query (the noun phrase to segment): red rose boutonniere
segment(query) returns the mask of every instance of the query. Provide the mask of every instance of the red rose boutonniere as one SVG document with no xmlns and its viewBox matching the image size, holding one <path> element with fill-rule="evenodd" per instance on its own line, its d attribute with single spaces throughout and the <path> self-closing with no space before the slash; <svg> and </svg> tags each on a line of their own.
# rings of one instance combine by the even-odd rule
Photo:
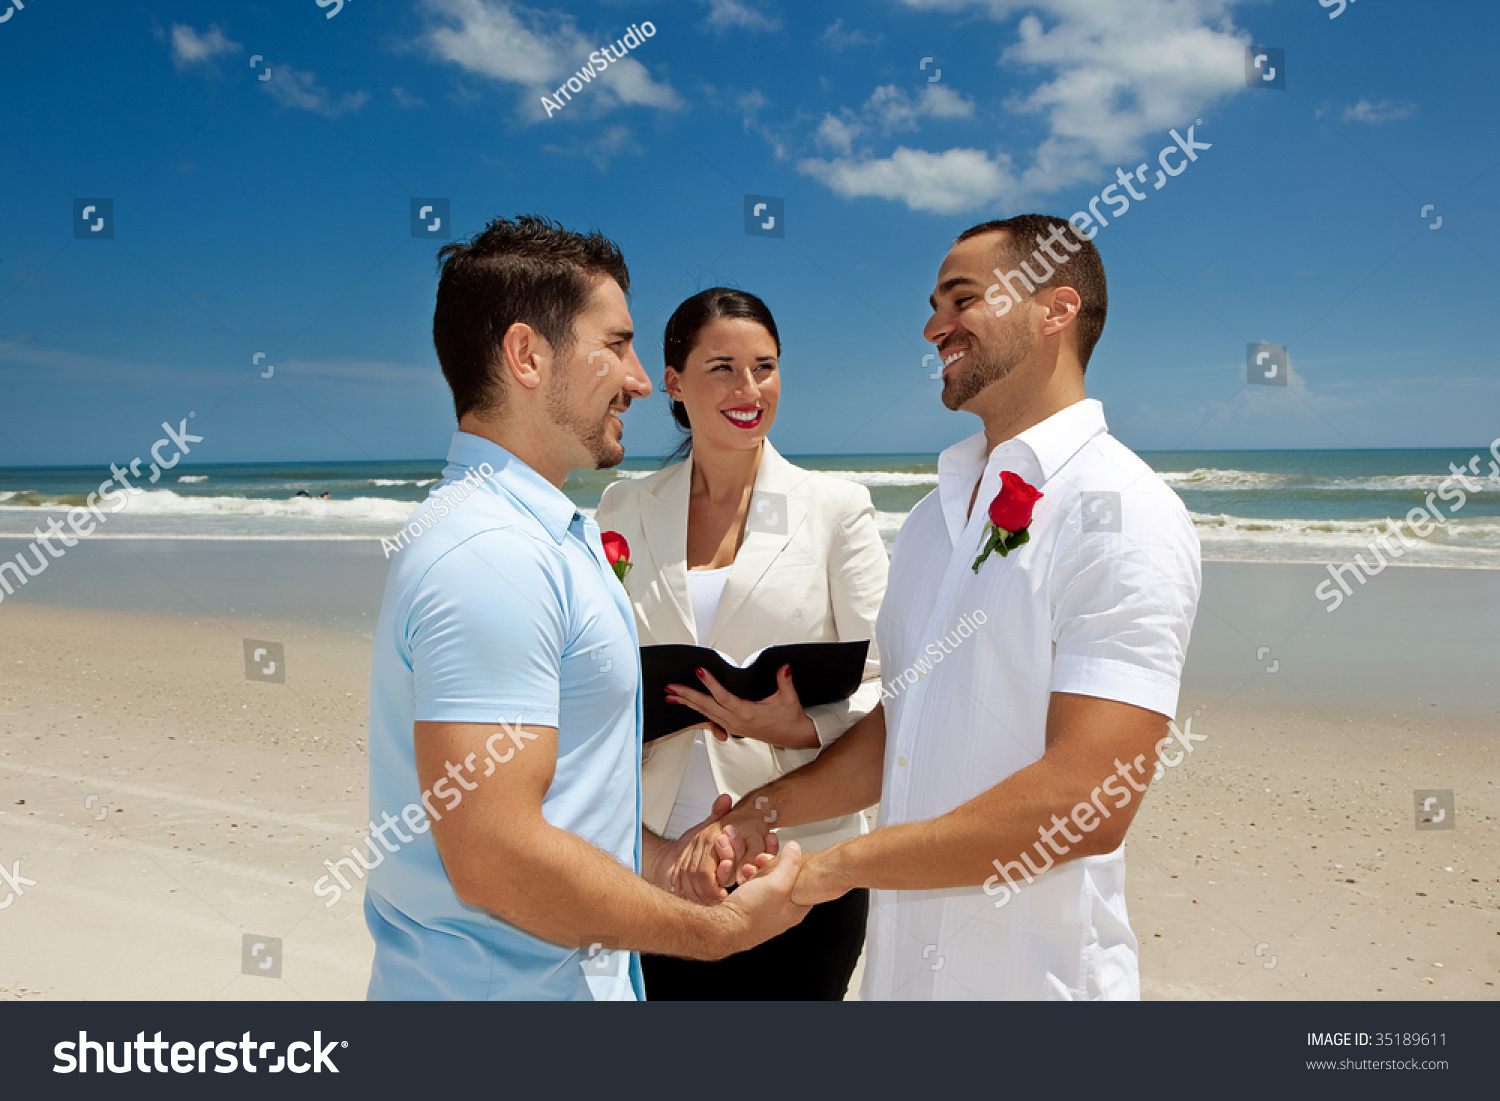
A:
<svg viewBox="0 0 1500 1101">
<path fill-rule="evenodd" d="M 609 531 L 602 533 L 601 540 L 607 560 L 617 578 L 623 582 L 632 565 L 629 559 L 629 550 L 627 540 L 617 532 Z"/>
<path fill-rule="evenodd" d="M 1002 557 L 1029 541 L 1029 530 L 1035 505 L 1044 495 L 1014 472 L 1005 471 L 1000 474 L 1002 485 L 1000 493 L 991 502 L 988 509 L 989 521 L 985 530 L 985 541 L 982 551 L 973 564 L 975 573 L 993 551 L 998 550 Z"/>
</svg>

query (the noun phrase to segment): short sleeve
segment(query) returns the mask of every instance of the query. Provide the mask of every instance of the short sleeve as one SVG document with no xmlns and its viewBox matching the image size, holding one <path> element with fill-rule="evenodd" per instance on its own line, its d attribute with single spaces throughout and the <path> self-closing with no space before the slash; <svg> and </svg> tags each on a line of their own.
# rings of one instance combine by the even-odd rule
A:
<svg viewBox="0 0 1500 1101">
<path fill-rule="evenodd" d="M 1051 690 L 1124 702 L 1172 717 L 1176 712 L 1182 669 L 1201 585 L 1199 545 L 1190 521 L 1174 497 L 1164 501 L 1142 493 L 1124 502 L 1122 532 L 1073 532 L 1075 553 L 1060 561 L 1053 580 L 1054 668 Z M 1081 515 L 1072 519 L 1081 529 Z"/>
<path fill-rule="evenodd" d="M 416 721 L 490 723 L 522 716 L 529 725 L 558 726 L 561 664 L 568 640 L 568 620 L 561 565 L 554 551 L 527 533 L 508 529 L 482 532 L 442 556 L 428 570 L 416 587 L 407 622 L 407 637 L 413 676 Z"/>
</svg>

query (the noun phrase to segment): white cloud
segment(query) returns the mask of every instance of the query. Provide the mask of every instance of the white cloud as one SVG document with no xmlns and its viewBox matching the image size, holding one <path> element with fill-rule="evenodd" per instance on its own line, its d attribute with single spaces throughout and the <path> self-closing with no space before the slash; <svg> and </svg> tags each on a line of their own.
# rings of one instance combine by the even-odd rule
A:
<svg viewBox="0 0 1500 1101">
<path fill-rule="evenodd" d="M 1134 157 L 1145 139 L 1191 120 L 1206 104 L 1243 86 L 1245 37 L 1228 26 L 1223 0 L 1118 0 L 1110 5 L 1088 4 L 1078 0 L 1053 0 L 1040 6 L 1061 20 L 1049 28 L 1034 14 L 1020 20 L 1020 40 L 1003 52 L 1001 62 L 1050 70 L 1054 77 L 1014 102 L 1017 109 L 1045 116 L 1051 132 L 1036 151 L 1024 182 L 1035 192 L 1047 192 L 1096 176 L 1102 166 Z"/>
<path fill-rule="evenodd" d="M 824 30 L 822 40 L 833 52 L 840 52 L 853 47 L 876 44 L 883 39 L 882 35 L 870 35 L 858 30 L 844 30 L 842 18 L 838 18 Z"/>
<path fill-rule="evenodd" d="M 819 143 L 847 155 L 853 154 L 853 144 L 875 129 L 887 137 L 893 133 L 915 131 L 921 119 L 952 119 L 973 117 L 974 103 L 941 85 L 924 85 L 922 91 L 915 96 L 893 84 L 878 86 L 858 112 L 843 109 L 839 115 L 826 115 L 815 133 Z"/>
<path fill-rule="evenodd" d="M 331 119 L 359 110 L 369 98 L 368 92 L 349 93 L 336 99 L 331 96 L 327 89 L 317 84 L 315 74 L 280 65 L 271 67 L 271 79 L 262 86 L 271 96 L 284 105 L 307 111 Z"/>
<path fill-rule="evenodd" d="M 1372 124 L 1376 124 L 1408 118 L 1415 114 L 1415 105 L 1396 103 L 1384 100 L 1373 102 L 1362 98 L 1355 104 L 1345 109 L 1342 114 L 1343 120 Z"/>
<path fill-rule="evenodd" d="M 215 57 L 236 52 L 242 49 L 241 45 L 230 40 L 221 28 L 213 24 L 201 35 L 188 25 L 174 24 L 169 32 L 174 64 L 180 71 L 196 65 L 209 65 Z"/>
<path fill-rule="evenodd" d="M 640 155 L 645 151 L 634 138 L 630 129 L 625 126 L 610 126 L 599 135 L 586 138 L 575 135 L 564 145 L 548 144 L 543 146 L 543 151 L 559 155 L 583 157 L 589 160 L 602 172 L 606 171 L 610 162 L 623 154 Z"/>
<path fill-rule="evenodd" d="M 858 123 L 845 118 L 827 115 L 819 126 L 816 135 L 819 144 L 846 157 L 853 155 L 853 144 L 864 128 Z"/>
<path fill-rule="evenodd" d="M 1013 187 L 1008 164 L 994 162 L 981 151 L 952 149 L 941 155 L 900 147 L 890 157 L 878 157 L 862 146 L 867 136 L 876 131 L 883 135 L 916 130 L 922 119 L 956 119 L 972 117 L 975 104 L 947 88 L 929 83 L 915 97 L 895 85 L 878 86 L 858 113 L 845 109 L 838 115 L 825 115 L 815 134 L 818 145 L 836 155 L 834 160 L 805 159 L 797 166 L 804 174 L 813 176 L 846 197 L 875 195 L 905 201 L 911 208 L 951 214 L 985 201 L 984 185 Z M 934 169 L 958 172 L 959 176 L 934 186 Z"/>
<path fill-rule="evenodd" d="M 842 112 L 836 125 L 825 118 L 815 137 L 826 148 L 841 154 L 838 161 L 803 160 L 802 170 L 832 186 L 863 186 L 880 179 L 884 192 L 918 210 L 1028 205 L 1076 182 L 1102 179 L 1113 165 L 1135 160 L 1149 139 L 1191 121 L 1217 99 L 1243 87 L 1245 33 L 1234 27 L 1229 15 L 1233 0 L 903 0 L 908 8 L 924 11 L 987 15 L 997 24 L 1015 24 L 1015 39 L 999 48 L 998 64 L 1012 83 L 1036 79 L 1030 89 L 1013 94 L 1004 105 L 1012 114 L 1037 116 L 1045 126 L 1043 136 L 1032 142 L 986 152 L 969 148 L 922 154 L 904 147 L 888 156 L 858 143 L 876 125 L 886 134 L 913 129 L 918 118 L 964 118 L 976 112 L 972 103 L 948 92 L 945 84 L 929 85 L 927 97 L 912 103 L 893 87 L 877 89 L 860 113 Z M 961 164 L 968 175 L 934 200 L 917 165 Z M 901 191 L 891 181 L 906 180 L 921 190 Z M 950 207 L 962 197 L 969 198 L 969 207 Z"/>
<path fill-rule="evenodd" d="M 522 115 L 541 120 L 548 116 L 540 97 L 552 95 L 575 71 L 589 64 L 589 54 L 604 45 L 612 46 L 624 36 L 624 28 L 617 28 L 616 39 L 593 41 L 580 32 L 571 16 L 554 12 L 545 13 L 508 0 L 426 0 L 433 19 L 421 41 L 432 55 L 478 76 L 523 89 Z M 629 57 L 611 62 L 589 82 L 588 90 L 566 106 L 570 112 L 594 116 L 624 104 L 676 110 L 684 104 L 669 84 L 655 82 L 642 62 Z"/>
<path fill-rule="evenodd" d="M 709 8 L 707 27 L 719 33 L 729 30 L 769 31 L 779 29 L 781 22 L 777 16 L 762 11 L 740 0 L 702 0 Z"/>
<path fill-rule="evenodd" d="M 939 214 L 954 214 L 980 206 L 1013 189 L 1016 182 L 1005 160 L 993 160 L 986 151 L 969 148 L 952 148 L 938 154 L 899 145 L 889 157 L 864 159 L 841 157 L 829 161 L 810 159 L 800 161 L 798 168 L 845 197 L 874 197 L 902 201 L 911 209 Z"/>
<path fill-rule="evenodd" d="M 864 113 L 876 120 L 885 133 L 916 130 L 919 120 L 924 118 L 947 119 L 973 117 L 974 103 L 940 84 L 926 84 L 916 97 L 909 96 L 906 91 L 894 85 L 885 85 L 877 88 L 864 107 Z"/>
<path fill-rule="evenodd" d="M 785 123 L 775 126 L 766 123 L 761 117 L 761 112 L 771 106 L 771 100 L 757 88 L 742 92 L 731 85 L 717 86 L 705 83 L 700 85 L 701 99 L 713 107 L 733 110 L 739 113 L 745 133 L 757 135 L 767 142 L 778 161 L 786 160 L 790 150 L 799 140 L 793 132 L 795 126 Z"/>
</svg>

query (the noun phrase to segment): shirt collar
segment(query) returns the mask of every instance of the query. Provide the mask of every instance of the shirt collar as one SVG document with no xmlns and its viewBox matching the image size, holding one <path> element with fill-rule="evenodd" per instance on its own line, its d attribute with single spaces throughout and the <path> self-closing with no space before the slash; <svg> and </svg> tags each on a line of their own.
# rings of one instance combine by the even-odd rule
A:
<svg viewBox="0 0 1500 1101">
<path fill-rule="evenodd" d="M 492 476 L 480 478 L 481 483 L 491 483 L 509 494 L 520 506 L 533 515 L 558 544 L 562 543 L 572 523 L 581 516 L 574 504 L 557 488 L 512 453 L 490 440 L 462 431 L 456 431 L 447 457 L 449 465 L 476 471 L 487 463 L 495 472 Z"/>
<path fill-rule="evenodd" d="M 1057 412 L 1050 417 L 1015 437 L 1014 441 L 1028 447 L 1038 464 L 1042 484 L 1051 479 L 1091 438 L 1108 431 L 1101 402 L 1086 398 Z"/>
<path fill-rule="evenodd" d="M 1108 431 L 1101 402 L 1087 398 L 1065 408 L 986 453 L 983 431 L 949 447 L 939 457 L 939 496 L 950 532 L 956 540 L 971 518 L 968 511 L 976 480 L 993 471 L 1011 470 L 1039 488 L 1043 486 L 1094 436 Z M 981 491 L 975 501 L 975 511 L 980 513 L 991 498 Z"/>
</svg>

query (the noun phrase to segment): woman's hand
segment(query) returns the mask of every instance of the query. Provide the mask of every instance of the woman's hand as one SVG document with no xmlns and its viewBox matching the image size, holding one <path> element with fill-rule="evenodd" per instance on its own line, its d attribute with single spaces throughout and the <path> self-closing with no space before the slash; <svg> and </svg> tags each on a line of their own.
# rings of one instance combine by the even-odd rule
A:
<svg viewBox="0 0 1500 1101">
<path fill-rule="evenodd" d="M 696 671 L 708 692 L 699 691 L 677 684 L 667 686 L 667 702 L 683 704 L 697 711 L 710 721 L 712 734 L 721 741 L 727 741 L 730 736 L 749 738 L 782 748 L 816 748 L 819 744 L 816 727 L 801 705 L 793 685 L 789 665 L 785 665 L 777 672 L 777 691 L 760 702 L 744 700 L 730 693 L 707 671 L 701 668 Z"/>
</svg>

